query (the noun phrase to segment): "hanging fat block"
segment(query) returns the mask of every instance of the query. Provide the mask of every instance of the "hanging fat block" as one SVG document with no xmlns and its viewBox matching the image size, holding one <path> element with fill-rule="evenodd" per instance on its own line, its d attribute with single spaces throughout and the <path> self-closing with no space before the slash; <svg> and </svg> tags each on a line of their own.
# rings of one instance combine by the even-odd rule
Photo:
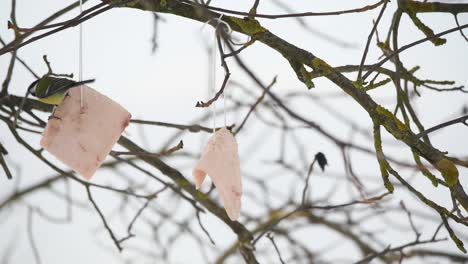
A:
<svg viewBox="0 0 468 264">
<path fill-rule="evenodd" d="M 195 167 L 192 173 L 195 179 L 196 189 L 200 187 L 207 174 L 210 176 L 220 195 L 229 218 L 234 221 L 239 217 L 241 202 L 242 186 L 240 172 L 240 163 L 238 155 L 238 150 L 237 143 L 234 137 L 228 129 L 222 128 L 216 132 L 210 139 L 204 149 L 201 158 Z"/>
<path fill-rule="evenodd" d="M 84 177 L 89 180 L 105 159 L 124 130 L 128 125 L 131 115 L 126 109 L 106 96 L 103 95 L 91 88 L 83 85 L 83 99 L 81 108 L 81 98 L 80 87 L 75 87 L 70 90 L 67 97 L 55 110 L 53 117 L 50 118 L 41 139 L 41 146 L 62 162 Z"/>
</svg>

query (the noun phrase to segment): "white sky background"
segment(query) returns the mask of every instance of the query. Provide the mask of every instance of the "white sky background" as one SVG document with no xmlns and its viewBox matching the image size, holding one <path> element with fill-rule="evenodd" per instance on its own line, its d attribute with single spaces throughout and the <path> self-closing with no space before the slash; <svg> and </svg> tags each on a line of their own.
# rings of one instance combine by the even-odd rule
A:
<svg viewBox="0 0 468 264">
<path fill-rule="evenodd" d="M 212 30 L 201 31 L 201 23 L 169 15 L 160 15 L 166 21 L 158 25 L 158 48 L 155 54 L 151 54 L 152 14 L 133 9 L 114 9 L 84 23 L 84 78 L 95 78 L 94 87 L 123 105 L 137 118 L 178 123 L 187 123 L 210 110 L 194 108 L 195 101 L 207 99 L 208 58 L 202 37 Z M 35 216 L 34 235 L 44 263 L 113 263 L 131 255 L 128 251 L 119 256 L 106 232 L 101 231 L 101 223 L 94 211 L 74 208 L 72 224 L 52 224 Z M 343 49 L 303 30 L 294 19 L 272 20 L 260 19 L 262 25 L 278 36 L 321 57 L 332 65 L 359 64 L 367 37 L 380 8 L 370 12 L 328 17 L 310 17 L 305 19 L 311 27 L 356 45 L 355 49 Z M 401 59 L 408 68 L 420 64 L 419 77 L 431 79 L 456 81 L 458 85 L 468 86 L 468 44 L 457 32 L 446 36 L 448 43 L 438 48 L 427 42 L 400 55 Z M 18 54 L 40 75 L 47 70 L 41 56 L 47 54 L 55 71 L 78 75 L 78 28 L 72 28 L 36 42 L 21 49 Z M 294 91 L 306 91 L 305 86 L 297 80 L 289 65 L 279 54 L 259 43 L 243 51 L 242 56 L 265 84 L 278 74 L 278 81 L 273 90 L 279 94 Z M 26 210 L 24 205 L 15 205 L 11 210 L 0 212 L 0 257 L 8 250 L 10 242 L 15 240 L 10 263 L 34 263 L 26 231 Z M 0 125 L 0 139 L 10 152 L 8 161 L 21 167 L 19 180 L 8 181 L 0 176 L 0 201 L 11 194 L 17 184 L 24 187 L 53 175 L 52 171 L 36 161 L 15 142 L 4 125 Z M 258 172 L 258 177 L 274 177 L 264 173 L 262 161 L 276 159 L 279 135 L 265 135 L 251 118 L 238 138 L 241 158 L 251 152 L 249 145 L 265 141 L 254 156 L 242 160 L 242 170 Z M 467 94 L 437 93 L 420 89 L 424 97 L 417 99 L 417 108 L 424 124 L 428 127 L 461 115 L 461 107 L 468 104 Z M 55 11 L 73 2 L 56 0 L 38 1 L 17 0 L 17 19 L 20 26 L 31 27 Z M 436 146 L 456 156 L 467 155 L 468 146 L 466 126 L 457 125 L 430 136 Z M 339 152 L 330 142 L 314 133 L 306 132 L 299 135 L 308 141 L 306 160 L 312 160 L 317 151 L 322 151 L 327 155 L 330 165 L 328 172 L 343 174 L 343 165 Z M 296 101 L 291 107 L 340 137 L 347 140 L 350 129 L 325 114 L 316 115 L 318 107 L 305 100 Z M 376 1 L 327 1 L 284 1 L 297 12 L 342 10 L 369 4 Z M 370 119 L 353 100 L 335 99 L 326 102 L 351 119 L 370 129 Z M 57 216 L 62 216 L 64 212 L 63 201 L 46 192 L 29 196 L 25 201 Z M 381 184 L 376 161 L 357 152 L 353 157 L 355 169 L 364 177 L 374 178 L 377 187 Z M 206 214 L 203 219 L 218 245 L 230 245 L 234 238 L 222 223 Z M 193 241 L 181 241 L 178 246 L 180 254 L 170 256 L 173 263 L 198 263 L 199 252 Z M 447 14 L 425 14 L 418 16 L 437 33 L 456 26 L 453 17 Z M 325 248 L 338 239 L 338 236 L 313 228 L 302 237 L 316 248 Z M 10 86 L 10 92 L 22 95 L 33 78 L 18 62 Z M 422 38 L 423 34 L 404 16 L 400 28 L 400 45 Z M 162 128 L 145 129 L 149 144 L 147 149 L 157 149 L 173 131 Z M 14 34 L 5 27 L 9 18 L 10 0 L 0 0 L 0 26 L 0 36 L 9 42 Z M 337 178 L 328 178 L 317 170 L 317 180 L 311 182 L 312 197 L 319 196 L 333 186 Z M 437 201 L 447 206 L 451 204 L 446 191 L 435 192 L 426 179 L 414 182 L 420 189 L 432 194 Z M 111 214 L 119 204 L 112 194 L 96 192 L 98 203 L 105 213 Z M 340 93 L 340 89 L 325 80 L 315 80 L 316 88 L 310 91 L 318 96 Z M 216 1 L 212 5 L 238 10 L 248 11 L 253 1 Z M 229 61 L 233 79 L 250 87 L 258 95 L 258 90 L 233 62 Z M 413 234 L 408 232 L 390 232 L 386 242 L 396 245 L 413 240 Z M 406 190 L 397 190 L 392 199 L 396 205 L 400 199 L 405 199 L 409 207 L 422 208 L 422 204 L 413 200 Z M 94 176 L 93 182 L 118 184 L 118 175 L 101 170 Z M 196 150 L 202 146 L 200 139 L 207 139 L 208 134 L 184 136 L 184 143 L 190 149 Z M 396 0 L 391 2 L 379 27 L 381 37 L 385 36 Z M 345 246 L 330 252 L 337 256 L 359 258 L 354 247 Z M 267 0 L 260 1 L 259 13 L 285 13 Z M 84 188 L 73 182 L 73 196 L 87 205 Z M 387 87 L 371 93 L 378 98 L 393 96 L 393 88 Z M 3 80 L 9 61 L 9 56 L 0 56 L 0 79 Z M 367 62 L 375 62 L 380 55 L 373 40 Z M 130 138 L 140 143 L 139 130 L 131 124 L 128 130 Z M 185 176 L 190 179 L 191 165 L 183 161 L 171 165 L 180 165 Z M 396 148 L 387 147 L 387 151 L 403 158 L 410 156 L 407 148 L 400 154 Z M 429 235 L 437 224 L 421 222 L 420 228 Z M 255 205 L 244 203 L 243 210 L 253 214 L 258 209 Z M 461 170 L 461 183 L 468 189 L 467 170 Z M 243 116 L 228 116 L 228 123 L 239 123 Z M 280 186 L 289 182 L 276 175 L 273 180 Z M 468 15 L 459 15 L 460 24 L 468 23 Z M 456 250 L 452 241 L 440 244 Z M 84 7 L 90 7 L 99 1 L 91 0 Z M 31 141 L 38 145 L 39 137 L 30 137 Z M 361 143 L 372 146 L 368 139 L 363 138 Z M 336 196 L 334 202 L 345 201 L 343 197 Z M 116 228 L 126 234 L 116 220 Z M 430 209 L 423 209 L 429 215 L 435 215 Z M 57 190 L 63 191 L 61 184 L 57 184 Z M 251 98 L 245 97 L 246 101 L 253 102 Z M 240 41 L 247 38 L 239 35 Z M 211 120 L 204 124 L 210 126 Z"/>
</svg>

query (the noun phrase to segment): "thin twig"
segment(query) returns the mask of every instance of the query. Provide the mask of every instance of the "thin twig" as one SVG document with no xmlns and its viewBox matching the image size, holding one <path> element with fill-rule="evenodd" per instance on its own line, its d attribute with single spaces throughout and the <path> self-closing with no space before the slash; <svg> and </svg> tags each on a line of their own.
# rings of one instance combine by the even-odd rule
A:
<svg viewBox="0 0 468 264">
<path fill-rule="evenodd" d="M 414 240 L 419 241 L 421 234 L 417 229 L 413 221 L 412 215 L 410 211 L 407 208 L 404 202 L 402 201 L 400 201 L 400 205 L 401 207 L 406 213 L 408 217 L 409 222 L 412 229 L 415 234 L 416 239 Z"/>
<path fill-rule="evenodd" d="M 171 123 L 155 121 L 143 120 L 135 119 L 131 119 L 130 122 L 131 123 L 149 125 L 160 126 L 164 127 L 175 128 L 181 130 L 187 130 L 194 133 L 199 132 L 206 132 L 210 133 L 212 132 L 212 128 L 205 127 L 197 124 L 191 125 L 186 125 Z M 217 130 L 222 128 L 220 127 L 219 127 L 215 129 Z"/>
<path fill-rule="evenodd" d="M 266 237 L 270 240 L 274 247 L 279 259 L 282 264 L 285 264 L 284 260 L 283 260 L 280 252 L 279 249 L 274 240 L 274 238 L 271 233 L 268 233 Z"/>
<path fill-rule="evenodd" d="M 468 120 L 468 115 L 464 115 L 464 116 L 448 121 L 435 126 L 425 130 L 416 135 L 417 138 L 420 138 L 425 136 L 435 131 L 446 127 L 449 126 L 460 123 L 464 124 L 468 126 L 467 122 Z"/>
<path fill-rule="evenodd" d="M 2 167 L 5 173 L 8 180 L 10 180 L 12 179 L 12 175 L 10 170 L 8 166 L 8 164 L 6 164 L 6 160 L 5 160 L 4 156 L 8 154 L 7 150 L 4 147 L 0 142 L 0 164 Z"/>
<path fill-rule="evenodd" d="M 258 98 L 255 103 L 251 106 L 248 112 L 239 126 L 234 133 L 234 135 L 238 133 L 242 128 L 251 114 L 264 98 L 265 96 L 268 92 L 273 86 L 276 82 L 277 80 L 277 76 L 275 76 L 272 81 L 266 88 Z"/>
<path fill-rule="evenodd" d="M 216 244 L 214 240 L 208 231 L 203 224 L 201 220 L 200 213 L 200 211 L 198 210 L 196 210 L 196 217 L 199 225 L 202 230 L 208 238 L 213 245 L 217 245 Z"/>
<path fill-rule="evenodd" d="M 453 28 L 427 37 L 411 43 L 403 46 L 387 55 L 386 57 L 379 62 L 373 65 L 371 69 L 363 76 L 363 81 L 374 71 L 378 68 L 380 67 L 386 62 L 394 57 L 398 54 L 412 47 L 427 41 L 447 34 L 464 29 L 464 28 L 468 28 L 468 24 L 464 24 L 464 25 Z"/>
<path fill-rule="evenodd" d="M 25 41 L 20 43 L 16 42 L 11 43 L 0 50 L 0 56 L 6 53 L 10 52 L 14 50 L 18 50 L 23 47 L 29 44 L 46 37 L 51 35 L 69 28 L 74 27 L 92 18 L 109 10 L 113 8 L 119 4 L 123 4 L 132 0 L 124 0 L 119 3 L 114 3 L 97 10 L 90 14 L 78 19 L 73 19 L 62 26 L 54 29 Z"/>
<path fill-rule="evenodd" d="M 382 4 L 388 0 L 382 0 L 374 4 L 365 6 L 363 7 L 346 10 L 325 12 L 306 12 L 290 14 L 275 14 L 277 15 L 269 14 L 257 14 L 259 13 L 252 14 L 245 12 L 226 9 L 217 7 L 198 4 L 188 0 L 178 0 L 181 2 L 194 6 L 206 8 L 206 9 L 225 13 L 239 15 L 247 17 L 251 16 L 254 17 L 270 19 L 293 18 L 297 17 L 320 16 L 330 16 L 346 14 L 355 13 L 359 13 L 368 11 L 374 9 Z"/>
<path fill-rule="evenodd" d="M 385 1 L 377 18 L 370 33 L 369 34 L 367 41 L 359 67 L 357 80 L 359 81 L 361 80 L 362 68 L 365 62 L 369 47 L 373 36 L 377 29 L 379 23 L 383 15 L 387 5 L 388 1 Z"/>
<path fill-rule="evenodd" d="M 139 217 L 148 206 L 151 201 L 158 196 L 161 192 L 165 191 L 168 187 L 169 186 L 164 186 L 162 189 L 156 192 L 150 197 L 148 198 L 141 208 L 140 208 L 132 219 L 130 223 L 127 228 L 127 233 L 129 234 L 125 237 L 119 240 L 119 244 L 135 236 L 132 232 L 132 229 L 134 224 Z"/>
<path fill-rule="evenodd" d="M 28 207 L 27 230 L 28 236 L 31 246 L 36 264 L 42 264 L 40 256 L 39 251 L 35 242 L 33 232 L 33 214 L 34 212 L 32 207 Z"/>
<path fill-rule="evenodd" d="M 415 241 L 407 243 L 403 245 L 393 248 L 390 246 L 388 246 L 383 250 L 377 253 L 373 254 L 371 254 L 363 259 L 362 259 L 358 261 L 354 263 L 356 264 L 360 264 L 371 263 L 372 260 L 379 257 L 379 258 L 384 256 L 389 253 L 394 252 L 402 251 L 403 249 L 414 246 L 419 245 L 434 243 L 435 243 L 447 240 L 445 239 L 432 239 L 428 240 L 420 241 Z"/>
<path fill-rule="evenodd" d="M 156 157 L 168 156 L 177 151 L 184 148 L 183 147 L 184 145 L 182 139 L 177 145 L 169 149 L 162 151 L 158 153 L 143 152 L 139 152 L 119 151 L 111 151 L 111 154 L 116 156 L 127 155 L 143 156 Z"/>
<path fill-rule="evenodd" d="M 97 212 L 100 217 L 102 221 L 104 226 L 118 250 L 119 250 L 120 253 L 123 249 L 120 244 L 119 241 L 114 234 L 107 221 L 103 214 L 94 200 L 90 190 L 90 186 L 86 186 L 86 190 L 88 195 L 88 198 Z"/>
<path fill-rule="evenodd" d="M 460 27 L 459 21 L 458 18 L 458 14 L 454 14 L 455 21 L 457 26 Z M 462 29 L 460 29 L 460 33 L 464 39 L 468 42 L 468 38 L 464 33 Z"/>
</svg>

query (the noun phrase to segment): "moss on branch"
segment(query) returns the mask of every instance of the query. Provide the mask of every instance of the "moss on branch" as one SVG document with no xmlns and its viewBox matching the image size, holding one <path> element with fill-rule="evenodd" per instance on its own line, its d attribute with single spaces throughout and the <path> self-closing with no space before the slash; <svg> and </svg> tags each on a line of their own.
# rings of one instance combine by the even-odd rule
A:
<svg viewBox="0 0 468 264">
<path fill-rule="evenodd" d="M 404 12 L 419 13 L 431 13 L 435 12 L 456 14 L 468 12 L 468 4 L 464 3 L 453 3 L 431 2 L 425 2 L 410 0 L 399 0 L 398 3 L 400 7 Z"/>
</svg>

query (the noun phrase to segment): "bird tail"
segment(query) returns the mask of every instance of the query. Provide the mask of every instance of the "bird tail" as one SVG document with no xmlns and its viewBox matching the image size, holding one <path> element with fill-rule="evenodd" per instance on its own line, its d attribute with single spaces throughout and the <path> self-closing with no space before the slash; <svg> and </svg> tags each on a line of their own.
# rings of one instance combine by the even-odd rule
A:
<svg viewBox="0 0 468 264">
<path fill-rule="evenodd" d="M 95 79 L 88 79 L 90 80 L 85 80 L 76 82 L 74 85 L 75 86 L 81 85 L 84 84 L 91 83 L 95 81 Z"/>
</svg>

